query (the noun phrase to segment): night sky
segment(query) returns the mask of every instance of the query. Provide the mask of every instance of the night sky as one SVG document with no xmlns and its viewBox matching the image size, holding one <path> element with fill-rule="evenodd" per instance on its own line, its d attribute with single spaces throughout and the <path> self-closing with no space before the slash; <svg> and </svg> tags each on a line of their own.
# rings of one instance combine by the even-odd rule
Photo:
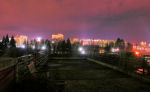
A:
<svg viewBox="0 0 150 92">
<path fill-rule="evenodd" d="M 142 40 L 150 42 L 150 0 L 0 0 L 0 37 L 3 37 L 1 36 L 7 34 L 14 35 L 18 35 L 22 34 L 27 35 L 31 39 L 38 36 L 42 36 L 44 38 L 50 38 L 51 34 L 54 33 L 62 33 L 64 34 L 67 39 L 67 37 L 74 38 L 72 37 L 87 38 L 91 38 L 112 39 L 116 40 L 118 36 L 128 41 L 133 42 L 141 41 Z"/>
</svg>

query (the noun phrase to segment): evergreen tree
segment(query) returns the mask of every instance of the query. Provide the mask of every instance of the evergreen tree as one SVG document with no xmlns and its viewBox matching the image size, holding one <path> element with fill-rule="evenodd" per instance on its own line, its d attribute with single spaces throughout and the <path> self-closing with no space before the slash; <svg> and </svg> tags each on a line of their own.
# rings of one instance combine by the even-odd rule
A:
<svg viewBox="0 0 150 92">
<path fill-rule="evenodd" d="M 33 43 L 35 44 L 37 41 L 34 39 Z"/>
<path fill-rule="evenodd" d="M 35 46 L 33 39 L 32 41 L 31 39 L 30 44 L 31 48 L 33 46 Z"/>
<path fill-rule="evenodd" d="M 23 44 L 26 48 L 27 46 L 27 42 L 25 40 Z"/>
<path fill-rule="evenodd" d="M 57 54 L 62 53 L 62 41 L 59 41 L 57 45 Z"/>
<path fill-rule="evenodd" d="M 130 43 L 129 42 L 126 49 L 128 52 L 132 51 L 133 47 L 134 46 Z"/>
<path fill-rule="evenodd" d="M 12 35 L 10 42 L 10 46 L 12 47 L 16 47 L 16 41 L 15 41 L 13 36 Z"/>
<path fill-rule="evenodd" d="M 0 43 L 0 49 L 1 51 L 3 49 L 3 45 L 1 41 Z"/>
<path fill-rule="evenodd" d="M 9 42 L 9 37 L 7 33 L 6 37 L 5 42 L 6 40 L 7 46 Z"/>
<path fill-rule="evenodd" d="M 35 48 L 37 51 L 39 46 L 38 42 L 35 42 Z"/>
<path fill-rule="evenodd" d="M 105 50 L 106 52 L 110 52 L 111 50 L 111 45 L 107 44 L 105 48 Z"/>
<path fill-rule="evenodd" d="M 68 37 L 66 45 L 67 51 L 67 52 L 71 53 L 71 43 L 69 38 Z"/>
<path fill-rule="evenodd" d="M 79 42 L 74 42 L 76 43 L 73 43 L 72 47 L 76 49 L 79 49 L 77 48 L 81 45 L 80 44 Z"/>
<path fill-rule="evenodd" d="M 121 40 L 120 38 L 117 38 L 115 45 L 117 47 L 119 47 Z"/>
<path fill-rule="evenodd" d="M 109 45 L 110 47 L 114 47 L 116 45 L 112 42 L 110 42 Z"/>
<path fill-rule="evenodd" d="M 7 47 L 6 43 L 6 39 L 3 35 L 2 41 L 3 47 L 6 48 Z"/>
<path fill-rule="evenodd" d="M 41 46 L 44 46 L 45 45 L 45 41 L 43 39 L 41 42 Z"/>
<path fill-rule="evenodd" d="M 118 38 L 115 44 L 116 47 L 120 49 L 120 51 L 124 51 L 125 49 L 125 41 L 122 39 Z"/>
<path fill-rule="evenodd" d="M 56 44 L 53 44 L 53 54 L 56 54 L 57 50 L 56 49 Z"/>
<path fill-rule="evenodd" d="M 62 49 L 62 54 L 65 54 L 66 50 L 66 44 L 65 40 L 63 40 L 61 45 Z"/>
<path fill-rule="evenodd" d="M 28 41 L 27 42 L 26 46 L 28 50 L 30 47 L 30 45 Z"/>
<path fill-rule="evenodd" d="M 48 40 L 46 40 L 45 45 L 46 43 L 46 47 L 48 51 L 51 51 L 51 42 Z"/>
</svg>

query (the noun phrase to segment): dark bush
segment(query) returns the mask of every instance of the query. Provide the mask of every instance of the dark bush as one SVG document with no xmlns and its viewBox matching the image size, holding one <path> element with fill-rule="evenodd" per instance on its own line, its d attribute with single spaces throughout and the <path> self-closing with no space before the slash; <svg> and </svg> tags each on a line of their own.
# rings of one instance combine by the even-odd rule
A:
<svg viewBox="0 0 150 92">
<path fill-rule="evenodd" d="M 13 57 L 17 57 L 21 56 L 25 54 L 25 50 L 17 48 L 9 48 L 8 52 L 8 56 Z"/>
</svg>

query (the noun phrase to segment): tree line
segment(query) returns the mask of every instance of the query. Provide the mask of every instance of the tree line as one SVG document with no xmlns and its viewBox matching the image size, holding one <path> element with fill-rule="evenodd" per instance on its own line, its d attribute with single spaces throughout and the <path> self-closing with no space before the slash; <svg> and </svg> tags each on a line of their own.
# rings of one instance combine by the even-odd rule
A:
<svg viewBox="0 0 150 92">
<path fill-rule="evenodd" d="M 11 35 L 11 39 L 9 41 L 9 37 L 8 34 L 5 36 L 3 36 L 2 41 L 1 43 L 0 41 L 0 49 L 13 48 L 14 47 L 15 49 L 16 45 L 16 42 L 13 35 L 12 37 Z"/>
<path fill-rule="evenodd" d="M 125 43 L 125 41 L 123 39 L 119 38 L 114 42 L 116 43 L 111 42 L 113 43 L 106 44 L 106 47 L 104 48 L 106 52 L 111 52 L 111 49 L 114 48 L 119 48 L 119 52 L 130 52 L 133 48 L 132 44 L 128 42 L 129 43 Z"/>
<path fill-rule="evenodd" d="M 71 54 L 73 52 L 77 51 L 79 46 L 82 46 L 80 45 L 82 44 L 78 43 L 71 44 L 71 42 L 69 38 L 66 40 L 55 41 L 53 44 L 50 40 L 46 39 L 48 40 L 41 40 L 41 42 L 39 42 L 36 40 L 32 40 L 29 42 L 30 41 L 24 42 L 25 50 L 26 48 L 27 52 L 32 52 L 33 50 L 33 46 L 34 48 L 34 50 L 39 50 L 44 47 L 49 53 L 58 54 Z M 111 49 L 114 48 L 119 48 L 120 52 L 129 51 L 133 50 L 132 49 L 132 45 L 129 43 L 126 44 L 124 40 L 119 38 L 118 38 L 115 43 L 111 42 L 112 43 L 107 43 L 105 47 L 103 47 L 105 50 L 105 52 L 111 52 Z M 0 42 L 0 50 L 4 50 L 8 48 L 13 49 L 11 48 L 16 48 L 16 42 L 13 35 L 12 37 L 11 35 L 11 39 L 9 39 L 8 33 L 7 35 L 3 37 L 2 42 Z M 92 45 L 90 46 L 85 47 L 87 48 L 88 53 L 95 54 L 95 53 L 99 53 L 99 49 L 102 47 Z"/>
<path fill-rule="evenodd" d="M 71 54 L 72 52 L 72 47 L 70 39 L 68 37 L 67 41 L 63 40 L 57 42 L 52 44 L 53 48 L 53 54 Z"/>
<path fill-rule="evenodd" d="M 3 36 L 2 41 L 0 43 L 0 52 L 1 50 L 0 55 L 1 55 L 5 57 L 18 57 L 23 55 L 25 51 L 20 49 L 16 48 L 16 42 L 14 38 L 14 36 L 11 36 L 10 40 L 8 34 L 5 36 Z"/>
</svg>

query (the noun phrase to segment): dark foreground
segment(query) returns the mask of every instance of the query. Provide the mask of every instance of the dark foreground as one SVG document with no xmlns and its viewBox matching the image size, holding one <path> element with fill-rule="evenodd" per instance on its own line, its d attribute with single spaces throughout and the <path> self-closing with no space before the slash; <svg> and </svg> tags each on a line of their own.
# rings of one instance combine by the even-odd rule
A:
<svg viewBox="0 0 150 92">
<path fill-rule="evenodd" d="M 9 88 L 8 92 L 149 92 L 150 90 L 149 84 L 145 84 L 128 76 L 99 65 L 97 65 L 89 61 L 85 60 L 52 60 L 50 58 L 46 65 L 42 66 L 42 69 L 38 70 L 39 71 L 35 74 L 30 75 L 25 78 L 25 80 L 20 83 L 18 83 Z"/>
</svg>

